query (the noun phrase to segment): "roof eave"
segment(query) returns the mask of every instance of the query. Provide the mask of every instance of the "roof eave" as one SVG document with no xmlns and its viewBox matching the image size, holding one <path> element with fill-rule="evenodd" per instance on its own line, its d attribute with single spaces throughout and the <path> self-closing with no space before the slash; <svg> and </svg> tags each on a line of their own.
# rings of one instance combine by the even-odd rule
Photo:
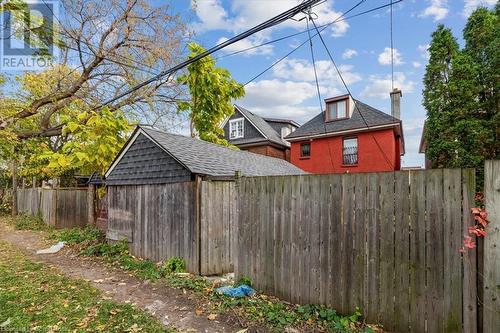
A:
<svg viewBox="0 0 500 333">
<path fill-rule="evenodd" d="M 317 138 L 330 137 L 342 135 L 352 133 L 364 132 L 369 131 L 376 129 L 392 128 L 394 127 L 401 126 L 401 122 L 395 122 L 386 124 L 352 129 L 340 131 L 335 131 L 323 133 L 293 137 L 286 137 L 286 140 L 292 142 L 310 139 Z"/>
</svg>

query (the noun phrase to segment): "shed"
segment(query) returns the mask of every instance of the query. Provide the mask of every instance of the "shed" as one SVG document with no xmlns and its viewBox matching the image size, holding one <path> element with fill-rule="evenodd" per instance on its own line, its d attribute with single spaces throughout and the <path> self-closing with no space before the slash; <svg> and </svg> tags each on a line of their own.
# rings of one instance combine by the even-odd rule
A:
<svg viewBox="0 0 500 333">
<path fill-rule="evenodd" d="M 237 204 L 234 178 L 237 171 L 243 176 L 268 176 L 305 174 L 302 170 L 283 160 L 229 148 L 185 136 L 163 132 L 149 127 L 138 126 L 104 176 L 108 190 L 108 239 L 115 240 L 128 239 L 131 254 L 156 261 L 162 261 L 174 256 L 184 258 L 189 272 L 207 275 L 219 274 L 232 271 L 235 246 L 237 215 Z"/>
</svg>

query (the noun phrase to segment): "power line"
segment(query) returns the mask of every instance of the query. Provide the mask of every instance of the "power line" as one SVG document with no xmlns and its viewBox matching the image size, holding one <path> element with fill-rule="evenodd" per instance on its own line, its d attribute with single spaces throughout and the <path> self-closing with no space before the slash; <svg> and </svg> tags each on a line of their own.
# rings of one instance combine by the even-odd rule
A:
<svg viewBox="0 0 500 333">
<path fill-rule="evenodd" d="M 235 36 L 230 39 L 215 46 L 198 55 L 191 58 L 171 68 L 166 70 L 151 78 L 114 97 L 100 105 L 99 107 L 102 107 L 138 90 L 143 87 L 155 81 L 164 76 L 172 74 L 181 69 L 215 52 L 246 38 L 258 32 L 281 23 L 287 20 L 309 8 L 316 4 L 321 0 L 307 0 L 296 6 L 246 31 Z"/>
<path fill-rule="evenodd" d="M 246 82 L 243 86 L 247 85 L 251 82 L 264 74 L 275 66 L 289 56 L 295 52 L 313 38 L 318 35 L 318 32 L 311 36 L 310 33 L 309 29 L 307 29 L 306 32 L 309 32 L 309 38 L 304 41 L 296 47 L 276 61 L 274 62 L 269 66 L 251 79 Z M 359 2 L 352 7 L 347 11 L 341 14 L 334 22 L 340 19 L 345 15 L 366 1 L 367 0 L 360 0 Z M 325 30 L 328 26 L 329 25 L 323 25 L 322 29 L 320 30 L 321 32 Z"/>
<path fill-rule="evenodd" d="M 358 106 L 339 69 L 334 59 L 321 34 L 314 21 L 312 21 L 313 24 L 325 49 L 338 74 L 342 82 L 350 97 L 354 101 L 354 105 L 361 117 L 367 129 L 371 129 L 367 122 L 363 115 L 360 111 Z M 374 136 L 372 132 L 372 137 L 382 154 L 384 158 L 391 168 L 395 167 L 388 158 L 386 154 L 383 150 L 375 136 Z"/>
<path fill-rule="evenodd" d="M 314 31 L 314 28 L 312 28 L 288 35 L 272 40 L 256 45 L 243 49 L 230 53 L 221 55 L 214 58 L 217 60 L 228 57 L 247 52 L 255 49 L 261 47 L 294 37 L 307 33 L 310 31 Z M 355 14 L 341 18 L 338 18 L 331 22 L 322 25 L 318 25 L 318 28 L 328 27 L 336 23 L 344 21 L 379 10 L 393 5 L 401 2 L 405 0 L 399 0 L 392 2 L 390 3 L 372 8 L 368 10 Z M 361 3 L 367 0 L 359 2 L 356 6 L 347 11 L 344 15 L 351 11 L 361 4 Z"/>
<path fill-rule="evenodd" d="M 128 64 L 120 62 L 114 59 L 107 57 L 103 57 L 111 62 L 127 67 L 148 73 L 149 74 L 156 74 L 159 72 L 155 68 L 151 67 L 133 59 L 128 58 L 124 56 L 118 54 L 114 54 L 114 56 L 133 62 L 137 64 L 148 68 L 154 70 L 154 72 L 143 68 L 138 67 Z M 58 23 L 62 28 L 63 25 L 59 18 L 55 14 L 51 7 L 47 4 L 45 0 L 41 0 L 44 4 L 49 10 Z M 82 50 L 77 49 L 66 44 L 65 47 L 71 50 L 83 53 L 84 54 L 94 56 L 92 53 Z M 70 34 L 64 31 L 60 31 L 60 33 L 71 39 L 75 40 L 75 38 Z M 95 46 L 82 40 L 78 41 L 90 48 Z M 95 25 L 93 21 L 90 21 L 91 24 Z M 83 68 L 83 65 L 79 66 Z"/>
</svg>

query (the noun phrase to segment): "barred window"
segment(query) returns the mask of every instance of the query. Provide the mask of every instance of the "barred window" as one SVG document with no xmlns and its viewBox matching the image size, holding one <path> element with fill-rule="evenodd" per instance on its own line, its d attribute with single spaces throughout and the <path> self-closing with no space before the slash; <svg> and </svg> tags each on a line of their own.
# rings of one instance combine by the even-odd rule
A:
<svg viewBox="0 0 500 333">
<path fill-rule="evenodd" d="M 345 138 L 343 141 L 343 164 L 346 165 L 354 165 L 358 163 L 358 142 L 357 138 Z"/>
</svg>

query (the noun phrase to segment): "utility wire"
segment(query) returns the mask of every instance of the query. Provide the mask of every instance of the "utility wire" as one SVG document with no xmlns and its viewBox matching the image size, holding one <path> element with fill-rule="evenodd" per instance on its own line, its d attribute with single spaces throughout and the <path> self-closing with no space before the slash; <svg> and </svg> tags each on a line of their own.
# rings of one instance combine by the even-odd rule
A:
<svg viewBox="0 0 500 333">
<path fill-rule="evenodd" d="M 295 52 L 304 45 L 318 35 L 318 32 L 311 36 L 309 30 L 311 29 L 306 29 L 307 30 L 304 32 L 308 32 L 309 36 L 309 38 L 304 41 L 289 52 L 273 63 L 258 74 L 251 79 L 246 82 L 243 86 L 247 85 L 264 74 L 275 66 L 289 56 Z M 347 11 L 343 13 L 335 20 L 332 22 L 335 22 L 342 18 L 345 15 L 366 1 L 367 0 L 360 0 L 359 2 L 352 7 Z M 323 25 L 323 26 L 320 31 L 324 31 L 329 25 Z"/>
<path fill-rule="evenodd" d="M 272 40 L 256 45 L 246 48 L 230 53 L 221 55 L 214 58 L 217 60 L 228 57 L 247 52 L 255 49 L 261 47 L 275 43 L 284 40 L 304 34 L 315 30 L 312 28 L 288 35 Z M 355 14 L 341 18 L 338 18 L 331 22 L 322 25 L 318 25 L 318 28 L 328 27 L 334 24 L 376 11 L 404 1 L 405 0 L 399 0 L 383 5 Z M 361 4 L 361 3 L 367 0 L 359 2 L 356 6 L 347 11 L 344 15 L 351 11 Z"/>
<path fill-rule="evenodd" d="M 300 4 L 244 32 L 239 34 L 236 36 L 209 49 L 204 52 L 185 61 L 169 69 L 165 70 L 149 79 L 114 97 L 106 101 L 97 108 L 99 108 L 116 101 L 127 95 L 132 93 L 164 76 L 170 75 L 183 68 L 215 52 L 235 43 L 248 37 L 258 32 L 281 23 L 287 20 L 316 4 L 321 0 L 307 0 Z"/>
<path fill-rule="evenodd" d="M 325 49 L 338 74 L 342 82 L 350 97 L 354 101 L 354 105 L 356 109 L 360 115 L 367 129 L 371 129 L 362 113 L 360 112 L 357 101 L 354 98 L 343 77 L 334 59 L 321 34 L 314 21 L 312 21 L 313 24 Z M 395 168 L 393 164 L 389 159 L 386 154 L 383 150 L 375 136 L 372 133 L 372 137 L 377 145 L 387 163 L 393 168 Z"/>
</svg>

